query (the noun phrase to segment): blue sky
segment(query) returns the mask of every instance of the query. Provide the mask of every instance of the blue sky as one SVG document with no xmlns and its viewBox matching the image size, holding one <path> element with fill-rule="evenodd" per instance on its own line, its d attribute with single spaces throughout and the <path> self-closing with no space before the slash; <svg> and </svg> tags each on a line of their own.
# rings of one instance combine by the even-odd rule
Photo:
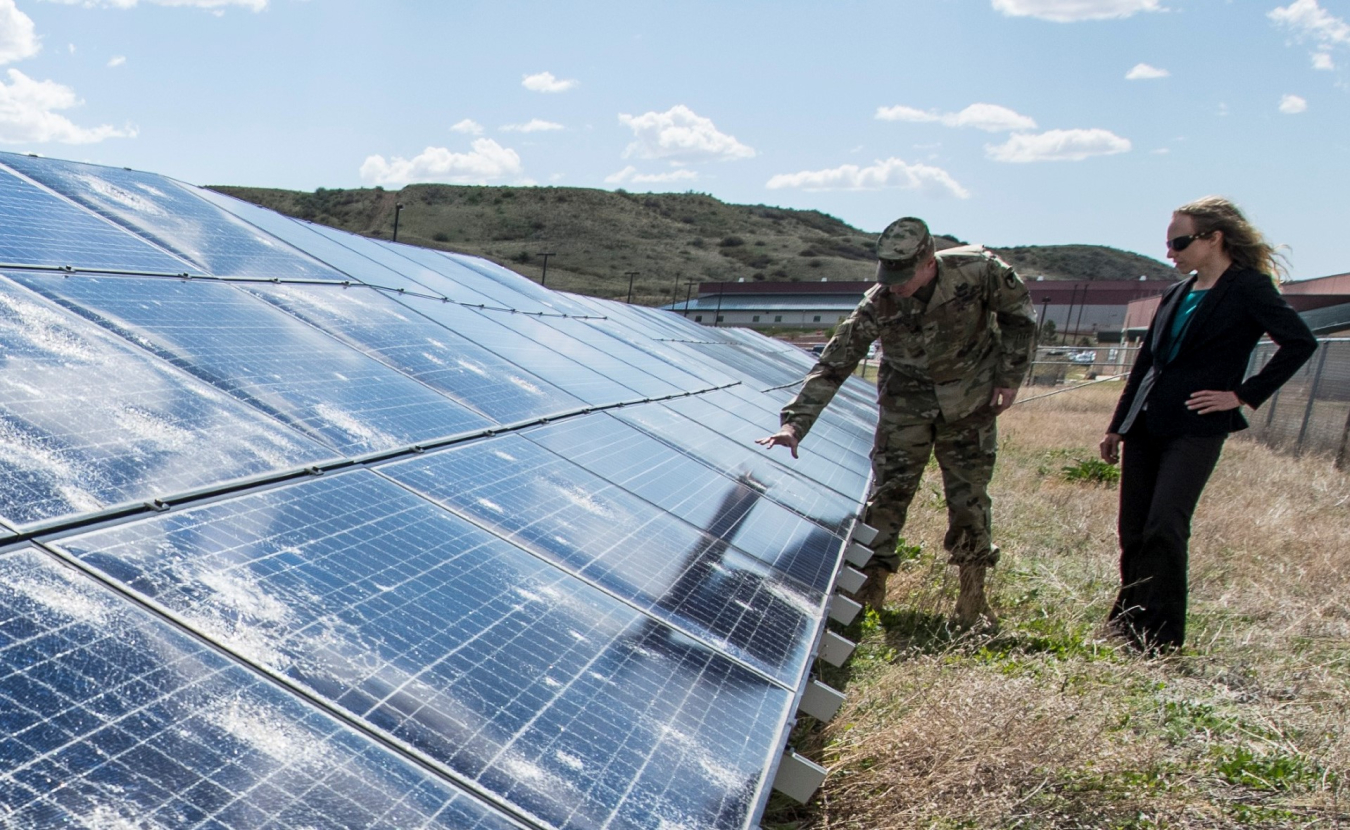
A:
<svg viewBox="0 0 1350 830">
<path fill-rule="evenodd" d="M 1350 0 L 949 0 L 805 2 L 521 2 L 517 0 L 0 0 L 0 148 L 155 171 L 200 184 L 234 184 L 309 190 L 424 181 L 705 192 L 727 201 L 819 209 L 873 232 L 900 215 L 923 215 L 936 231 L 991 245 L 1087 243 L 1111 245 L 1161 258 L 1171 208 L 1213 192 L 1236 199 L 1274 242 L 1287 244 L 1293 278 L 1350 272 L 1345 236 L 1350 174 Z"/>
</svg>

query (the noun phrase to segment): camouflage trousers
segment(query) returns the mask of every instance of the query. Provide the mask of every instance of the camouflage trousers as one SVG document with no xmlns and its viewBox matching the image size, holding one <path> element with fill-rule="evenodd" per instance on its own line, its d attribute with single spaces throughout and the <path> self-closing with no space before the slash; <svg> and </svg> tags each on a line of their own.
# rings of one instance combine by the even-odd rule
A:
<svg viewBox="0 0 1350 830">
<path fill-rule="evenodd" d="M 890 420 L 883 409 L 877 430 L 872 457 L 874 481 L 863 520 L 880 532 L 873 543 L 874 561 L 895 572 L 900 561 L 894 549 L 905 523 L 907 512 L 931 456 L 935 455 L 942 475 L 949 526 L 943 543 L 951 564 L 995 564 L 999 554 L 991 539 L 991 502 L 988 491 L 997 451 L 996 416 L 986 407 L 951 424 L 939 418 L 928 423 L 901 423 Z"/>
</svg>

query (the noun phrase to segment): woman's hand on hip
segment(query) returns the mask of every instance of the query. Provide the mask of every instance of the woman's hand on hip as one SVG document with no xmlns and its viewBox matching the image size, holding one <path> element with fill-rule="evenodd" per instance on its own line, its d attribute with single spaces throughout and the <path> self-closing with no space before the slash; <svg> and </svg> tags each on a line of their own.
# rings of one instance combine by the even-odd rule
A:
<svg viewBox="0 0 1350 830">
<path fill-rule="evenodd" d="M 1119 462 L 1120 449 L 1123 439 L 1120 434 L 1108 432 L 1104 436 L 1100 444 L 1100 450 L 1101 458 L 1108 463 L 1113 464 Z"/>
<path fill-rule="evenodd" d="M 1193 393 L 1186 402 L 1186 407 L 1197 414 L 1204 415 L 1237 409 L 1243 403 L 1233 391 L 1201 390 Z"/>
</svg>

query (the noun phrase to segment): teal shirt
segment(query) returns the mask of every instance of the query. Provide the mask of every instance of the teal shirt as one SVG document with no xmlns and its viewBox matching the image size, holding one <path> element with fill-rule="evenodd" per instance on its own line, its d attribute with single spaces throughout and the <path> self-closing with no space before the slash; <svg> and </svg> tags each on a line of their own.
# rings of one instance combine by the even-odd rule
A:
<svg viewBox="0 0 1350 830">
<path fill-rule="evenodd" d="M 1169 363 L 1175 357 L 1183 335 L 1195 310 L 1203 299 L 1208 289 L 1193 289 L 1182 300 L 1173 319 L 1166 347 L 1167 351 L 1166 359 Z"/>
</svg>

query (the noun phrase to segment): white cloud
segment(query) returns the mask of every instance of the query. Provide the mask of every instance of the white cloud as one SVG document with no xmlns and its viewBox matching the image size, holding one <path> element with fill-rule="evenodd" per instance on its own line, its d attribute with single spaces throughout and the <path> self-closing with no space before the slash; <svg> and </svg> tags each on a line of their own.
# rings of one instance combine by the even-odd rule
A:
<svg viewBox="0 0 1350 830">
<path fill-rule="evenodd" d="M 888 188 L 913 190 L 935 196 L 952 196 L 963 199 L 970 197 L 970 193 L 941 168 L 920 164 L 907 164 L 902 159 L 892 158 L 875 161 L 873 165 L 865 168 L 849 164 L 831 169 L 774 175 L 767 183 L 768 189 L 843 190 L 874 190 Z"/>
<path fill-rule="evenodd" d="M 484 129 L 480 124 L 471 119 L 466 118 L 457 123 L 450 128 L 451 131 L 466 134 L 475 135 L 479 135 L 483 133 Z"/>
<path fill-rule="evenodd" d="M 94 143 L 117 137 L 134 137 L 137 131 L 133 128 L 118 129 L 108 125 L 91 128 L 79 127 L 57 111 L 73 108 L 81 104 L 73 89 L 51 81 L 35 81 L 17 70 L 8 69 L 9 85 L 0 80 L 0 143 L 33 143 L 56 142 L 71 144 Z"/>
<path fill-rule="evenodd" d="M 107 63 L 107 67 L 112 68 L 118 67 L 124 65 L 126 62 L 126 57 L 118 55 L 111 58 Z"/>
<path fill-rule="evenodd" d="M 1330 53 L 1326 51 L 1319 51 L 1312 54 L 1312 64 L 1314 69 L 1318 70 L 1327 71 L 1335 69 L 1335 63 Z"/>
<path fill-rule="evenodd" d="M 677 162 L 727 161 L 754 157 L 756 153 L 752 148 L 739 142 L 735 137 L 719 132 L 711 120 L 698 115 L 684 105 L 676 105 L 664 113 L 650 112 L 637 116 L 619 114 L 619 121 L 632 129 L 636 140 L 627 146 L 623 154 L 624 158 L 668 159 Z"/>
<path fill-rule="evenodd" d="M 24 59 L 37 54 L 41 47 L 35 32 L 33 20 L 17 9 L 13 0 L 0 0 L 0 64 L 8 63 Z"/>
<path fill-rule="evenodd" d="M 875 115 L 877 120 L 919 122 L 937 122 L 952 128 L 970 127 L 991 132 L 1033 129 L 1037 126 L 1034 120 L 1002 106 L 982 103 L 975 103 L 956 113 L 939 113 L 920 110 L 905 106 L 879 107 Z"/>
<path fill-rule="evenodd" d="M 1288 6 L 1276 8 L 1268 13 L 1268 17 L 1276 23 L 1289 29 L 1298 37 L 1311 40 L 1320 46 L 1323 52 L 1335 45 L 1350 45 L 1350 25 L 1321 8 L 1316 0 L 1296 0 Z"/>
<path fill-rule="evenodd" d="M 1170 76 L 1170 72 L 1165 69 L 1155 67 L 1141 62 L 1128 71 L 1125 77 L 1128 80 L 1147 80 L 1164 78 Z"/>
<path fill-rule="evenodd" d="M 524 76 L 522 84 L 528 90 L 545 93 L 561 93 L 576 87 L 579 82 L 573 79 L 563 80 L 558 79 L 550 72 L 545 71 L 537 74 Z"/>
<path fill-rule="evenodd" d="M 1103 129 L 1073 129 L 1069 130 L 1052 130 L 1038 134 L 1015 134 L 1002 145 L 986 145 L 986 155 L 996 161 L 1015 163 L 1047 161 L 1078 161 L 1089 157 L 1127 152 L 1131 149 L 1131 142 Z"/>
<path fill-rule="evenodd" d="M 429 147 L 412 159 L 395 158 L 388 160 L 379 155 L 372 155 L 365 160 L 360 169 L 361 180 L 371 184 L 400 186 L 411 182 L 434 182 L 460 184 L 483 184 L 507 178 L 521 176 L 523 169 L 519 156 L 515 151 L 501 146 L 491 139 L 481 138 L 472 142 L 472 153 L 455 153 L 446 148 Z"/>
<path fill-rule="evenodd" d="M 550 122 L 536 118 L 524 124 L 512 124 L 504 125 L 499 129 L 506 132 L 520 132 L 525 133 L 545 131 L 553 131 L 565 129 L 563 125 L 558 123 Z"/>
<path fill-rule="evenodd" d="M 698 173 L 688 169 L 679 169 L 657 174 L 640 174 L 635 167 L 630 165 L 619 171 L 606 177 L 604 181 L 610 184 L 631 184 L 666 183 L 681 181 L 689 181 L 698 179 Z"/>
<path fill-rule="evenodd" d="M 1007 16 L 1030 17 L 1056 22 L 1072 22 L 1090 20 L 1127 18 L 1139 12 L 1154 12 L 1162 10 L 1158 0 L 993 0 L 992 7 Z"/>
<path fill-rule="evenodd" d="M 192 7 L 220 11 L 232 6 L 239 6 L 257 12 L 264 10 L 270 0 L 146 0 L 146 2 L 155 5 L 177 7 Z M 45 1 L 69 5 L 81 5 L 88 8 L 98 7 L 124 9 L 132 8 L 138 6 L 138 0 L 47 0 Z"/>
<path fill-rule="evenodd" d="M 1278 108 L 1280 112 L 1286 114 L 1298 114 L 1307 110 L 1307 100 L 1297 95 L 1289 94 L 1282 95 Z"/>
</svg>

